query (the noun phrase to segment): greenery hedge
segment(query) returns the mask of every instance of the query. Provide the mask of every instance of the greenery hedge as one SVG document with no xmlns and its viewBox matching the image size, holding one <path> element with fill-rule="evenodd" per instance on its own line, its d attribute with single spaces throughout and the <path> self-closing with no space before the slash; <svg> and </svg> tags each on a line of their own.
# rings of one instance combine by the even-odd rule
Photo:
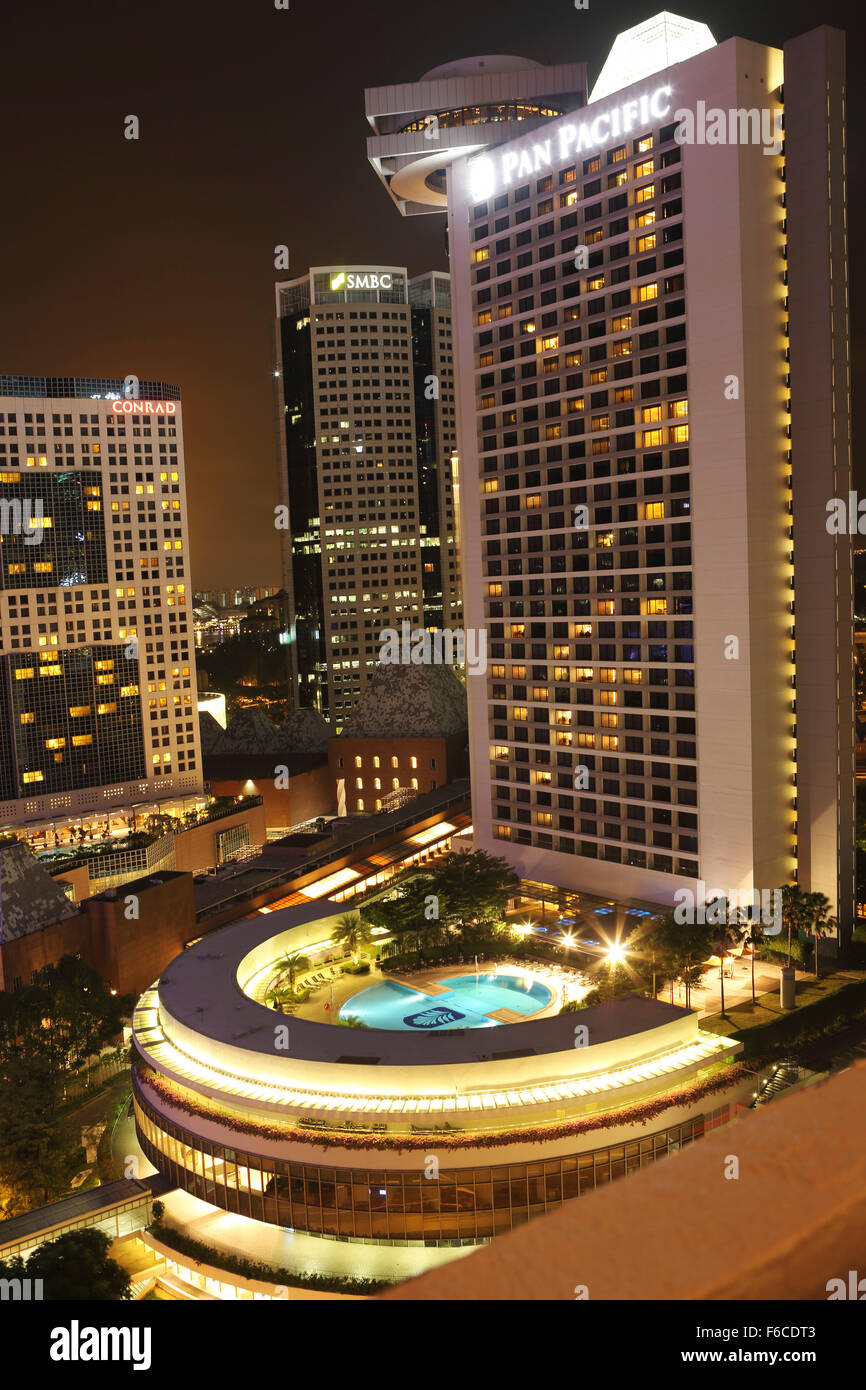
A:
<svg viewBox="0 0 866 1390">
<path fill-rule="evenodd" d="M 341 966 L 341 973 L 352 975 L 361 975 L 369 973 L 370 969 L 370 965 L 368 961 L 363 961 L 356 963 L 349 961 Z"/>
<path fill-rule="evenodd" d="M 228 1115 L 218 1105 L 202 1100 L 193 1105 L 169 1083 L 146 1066 L 138 1068 L 142 1081 L 173 1108 L 192 1116 L 211 1118 L 231 1130 L 269 1140 L 306 1142 L 316 1146 L 360 1150 L 387 1150 L 397 1152 L 420 1149 L 428 1150 L 432 1141 L 440 1150 L 481 1149 L 559 1139 L 634 1123 L 646 1124 L 671 1107 L 689 1105 L 731 1086 L 753 1071 L 739 1063 L 719 1063 L 705 1079 L 642 1102 L 578 1119 L 544 1123 L 519 1129 L 478 1132 L 436 1132 L 435 1137 L 430 1133 L 381 1133 L 305 1127 L 303 1121 L 292 1127 L 248 1121 Z"/>
<path fill-rule="evenodd" d="M 243 1278 L 292 1287 L 310 1289 L 326 1292 L 371 1296 L 390 1286 L 394 1281 L 296 1271 L 233 1255 L 200 1242 L 155 1219 L 147 1229 L 157 1240 L 193 1260 L 226 1270 Z"/>
<path fill-rule="evenodd" d="M 787 963 L 788 948 L 787 937 L 782 935 L 776 937 L 762 937 L 757 953 L 759 958 L 767 960 L 777 960 L 781 955 Z M 791 944 L 791 952 L 792 962 L 809 967 L 814 967 L 814 942 L 804 942 L 794 937 Z"/>
<path fill-rule="evenodd" d="M 866 1012 L 866 980 L 857 980 L 847 984 L 833 994 L 797 1009 L 777 1016 L 765 1024 L 759 1024 L 734 1034 L 744 1045 L 743 1057 L 751 1058 L 781 1046 L 789 1047 L 794 1044 L 801 1044 L 821 1037 L 826 1033 L 836 1031 Z"/>
</svg>

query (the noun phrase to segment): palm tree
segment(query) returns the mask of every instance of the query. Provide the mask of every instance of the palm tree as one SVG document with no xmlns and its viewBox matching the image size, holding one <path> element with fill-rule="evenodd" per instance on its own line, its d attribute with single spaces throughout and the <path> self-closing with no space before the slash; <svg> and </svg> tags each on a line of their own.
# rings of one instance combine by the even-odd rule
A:
<svg viewBox="0 0 866 1390">
<path fill-rule="evenodd" d="M 282 1003 L 286 998 L 290 998 L 296 993 L 296 983 L 298 976 L 303 974 L 311 968 L 311 960 L 306 956 L 299 953 L 287 956 L 276 962 L 275 968 L 277 972 L 276 976 L 266 996 L 266 1000 Z"/>
<path fill-rule="evenodd" d="M 707 920 L 712 929 L 715 953 L 720 956 L 720 1017 L 726 1018 L 724 991 L 724 969 L 725 957 L 742 941 L 747 929 L 742 920 L 742 909 L 738 907 L 730 908 L 726 898 L 722 897 L 707 905 Z M 712 921 L 709 915 L 712 909 Z"/>
<path fill-rule="evenodd" d="M 749 918 L 748 924 L 749 934 L 746 939 L 750 947 L 751 963 L 751 985 L 752 1003 L 756 1004 L 755 979 L 755 951 L 763 939 L 763 927 L 758 914 Z"/>
<path fill-rule="evenodd" d="M 357 965 L 360 946 L 370 941 L 370 929 L 357 912 L 351 912 L 343 915 L 337 920 L 340 933 L 337 938 L 339 944 L 344 945 Z"/>
<path fill-rule="evenodd" d="M 805 927 L 810 919 L 810 910 L 807 896 L 798 885 L 792 884 L 782 886 L 782 926 L 787 928 L 788 948 L 788 967 L 792 967 L 792 938 L 794 929 L 798 931 Z"/>
<path fill-rule="evenodd" d="M 809 919 L 807 930 L 815 939 L 815 970 L 816 980 L 820 978 L 819 965 L 819 941 L 821 937 L 834 934 L 838 929 L 838 922 L 831 914 L 831 905 L 826 895 L 820 892 L 813 892 L 805 895 L 809 910 Z"/>
</svg>

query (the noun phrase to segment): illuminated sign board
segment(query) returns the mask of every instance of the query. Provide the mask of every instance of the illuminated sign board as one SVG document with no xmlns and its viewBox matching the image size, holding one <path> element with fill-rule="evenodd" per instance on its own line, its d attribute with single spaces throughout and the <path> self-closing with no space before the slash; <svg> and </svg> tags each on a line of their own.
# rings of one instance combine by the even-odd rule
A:
<svg viewBox="0 0 866 1390">
<path fill-rule="evenodd" d="M 366 289 L 379 290 L 390 290 L 392 286 L 392 274 L 388 272 L 367 272 L 363 273 L 342 271 L 331 276 L 330 285 L 331 292 L 344 288 L 348 290 Z"/>
<path fill-rule="evenodd" d="M 135 400 L 114 400 L 112 404 L 112 409 L 116 413 L 160 415 L 175 415 L 177 407 L 176 402 L 171 401 L 163 402 L 158 402 Z"/>
<path fill-rule="evenodd" d="M 560 125 L 555 134 L 517 149 L 506 150 L 494 156 L 484 155 L 470 161 L 469 168 L 470 195 L 475 202 L 488 198 L 500 187 L 536 173 L 625 136 L 635 129 L 644 128 L 655 120 L 663 119 L 671 110 L 672 86 L 665 85 L 619 106 L 609 108 L 583 122 L 567 121 Z"/>
</svg>

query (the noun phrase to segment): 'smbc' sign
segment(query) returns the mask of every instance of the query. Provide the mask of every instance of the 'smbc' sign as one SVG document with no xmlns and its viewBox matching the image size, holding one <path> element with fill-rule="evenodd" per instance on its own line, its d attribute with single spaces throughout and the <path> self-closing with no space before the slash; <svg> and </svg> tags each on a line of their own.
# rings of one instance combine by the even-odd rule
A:
<svg viewBox="0 0 866 1390">
<path fill-rule="evenodd" d="M 331 292 L 344 288 L 348 290 L 359 289 L 376 289 L 390 290 L 392 286 L 392 274 L 388 272 L 370 272 L 362 273 L 342 272 L 331 276 L 330 285 Z"/>
</svg>

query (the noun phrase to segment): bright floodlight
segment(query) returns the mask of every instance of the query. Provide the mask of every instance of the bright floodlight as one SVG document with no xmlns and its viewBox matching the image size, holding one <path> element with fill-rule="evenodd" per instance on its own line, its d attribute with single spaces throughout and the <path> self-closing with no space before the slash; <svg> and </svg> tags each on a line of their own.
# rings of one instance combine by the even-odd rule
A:
<svg viewBox="0 0 866 1390">
<path fill-rule="evenodd" d="M 667 12 L 663 12 L 617 36 L 589 97 L 592 103 L 715 46 L 716 42 L 708 26 Z"/>
<path fill-rule="evenodd" d="M 607 956 L 609 962 L 612 966 L 621 963 L 625 957 L 625 952 L 620 946 L 613 946 L 608 949 Z"/>
</svg>

